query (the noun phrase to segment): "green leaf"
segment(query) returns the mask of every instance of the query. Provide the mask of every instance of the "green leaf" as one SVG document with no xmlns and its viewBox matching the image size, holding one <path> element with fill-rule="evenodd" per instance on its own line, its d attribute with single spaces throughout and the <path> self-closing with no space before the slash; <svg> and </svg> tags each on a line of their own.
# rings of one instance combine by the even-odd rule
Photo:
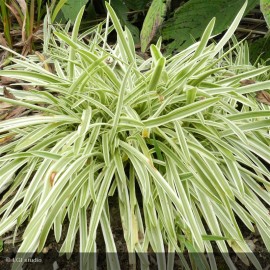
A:
<svg viewBox="0 0 270 270">
<path fill-rule="evenodd" d="M 166 1 L 160 0 L 154 0 L 151 5 L 144 20 L 140 36 L 141 42 L 141 48 L 142 52 L 145 52 L 148 46 L 159 29 L 163 22 L 165 18 L 167 7 Z"/>
<path fill-rule="evenodd" d="M 123 105 L 123 104 L 125 93 L 127 90 L 127 88 L 131 71 L 133 67 L 133 65 L 130 65 L 123 79 L 121 86 L 119 90 L 118 97 L 117 106 L 116 104 L 114 119 L 113 124 L 113 128 L 111 132 L 112 139 L 113 138 L 114 138 L 117 126 L 119 122 L 120 117 Z M 131 92 L 131 89 L 130 90 Z"/>
<path fill-rule="evenodd" d="M 80 10 L 83 6 L 87 4 L 88 0 L 67 0 L 63 7 L 61 8 L 61 12 L 66 20 L 70 20 L 74 23 Z"/>
<path fill-rule="evenodd" d="M 96 233 L 98 225 L 100 221 L 100 219 L 109 188 L 115 171 L 115 165 L 113 161 L 111 161 L 108 167 L 105 167 L 105 174 L 97 196 L 97 200 L 93 207 L 92 214 L 91 212 L 91 217 L 89 227 L 89 231 L 87 239 L 87 243 L 85 251 L 90 252 L 95 241 Z"/>
<path fill-rule="evenodd" d="M 112 2 L 111 0 L 111 5 L 114 10 L 120 21 L 122 26 L 126 26 L 130 31 L 133 37 L 135 44 L 139 43 L 139 29 L 130 22 L 128 18 L 128 13 L 129 9 L 128 9 L 126 1 L 118 0 L 113 0 Z M 134 0 L 133 2 L 135 2 Z M 141 4 L 143 4 L 142 2 Z"/>
<path fill-rule="evenodd" d="M 151 1 L 149 0 L 135 0 L 137 1 L 131 0 L 125 0 L 125 2 L 128 8 L 134 10 L 140 10 L 146 7 L 146 5 Z"/>
<path fill-rule="evenodd" d="M 270 27 L 270 4 L 268 0 L 260 0 L 260 7 L 263 14 L 266 22 L 268 26 L 269 29 Z"/>
<path fill-rule="evenodd" d="M 103 233 L 104 239 L 106 246 L 106 251 L 109 255 L 108 256 L 108 261 L 111 268 L 111 269 L 120 270 L 121 268 L 120 269 L 119 259 L 118 259 L 116 246 L 114 240 L 114 238 L 109 220 L 106 214 L 105 209 L 102 213 L 100 220 L 101 226 Z"/>
<path fill-rule="evenodd" d="M 72 32 L 71 37 L 72 41 L 75 43 L 78 38 L 78 35 L 79 29 L 84 11 L 85 6 L 82 6 L 78 5 L 80 8 L 77 15 L 77 11 L 76 14 L 76 18 Z M 74 78 L 74 74 L 75 64 L 74 65 L 75 58 L 75 49 L 72 47 L 70 47 L 69 55 L 68 72 L 68 73 L 70 80 L 73 80 Z"/>
<path fill-rule="evenodd" d="M 54 116 L 33 116 L 23 117 L 15 119 L 12 119 L 0 122 L 0 131 L 2 132 L 16 128 L 24 127 L 26 126 L 37 125 L 47 123 L 58 123 L 60 122 L 65 123 L 69 122 L 70 124 L 71 122 L 75 123 L 79 121 L 69 116 L 59 115 L 60 116 L 56 115 Z"/>
<path fill-rule="evenodd" d="M 164 40 L 172 41 L 166 48 L 168 52 L 172 52 L 174 50 L 182 50 L 193 44 L 195 40 L 202 36 L 203 32 L 210 20 L 214 17 L 216 18 L 216 23 L 212 34 L 216 34 L 220 33 L 228 28 L 245 1 L 243 0 L 212 0 L 208 1 L 200 0 L 189 0 L 177 10 L 175 12 L 173 17 L 167 20 L 162 28 L 161 33 Z M 249 0 L 248 5 L 247 12 L 256 6 L 259 0 Z"/>
<path fill-rule="evenodd" d="M 202 235 L 203 240 L 210 241 L 214 241 L 227 240 L 230 238 L 216 235 Z"/>
<path fill-rule="evenodd" d="M 130 47 L 127 40 L 125 36 L 125 32 L 123 30 L 120 22 L 115 12 L 108 2 L 105 2 L 105 3 L 111 19 L 113 23 L 119 39 L 119 45 L 122 46 L 128 61 L 131 63 L 135 62 L 134 61 L 135 56 L 134 53 Z"/>
<path fill-rule="evenodd" d="M 165 115 L 155 118 L 152 119 L 150 118 L 141 122 L 147 127 L 154 127 L 166 124 L 167 123 L 177 120 L 179 120 L 188 116 L 199 112 L 204 110 L 218 102 L 219 98 L 211 98 L 206 100 L 195 102 L 192 104 L 181 107 Z"/>
<path fill-rule="evenodd" d="M 48 74 L 39 72 L 35 72 L 24 70 L 19 70 L 21 71 L 15 70 L 0 70 L 0 76 L 8 77 L 13 78 L 24 80 L 30 82 L 36 83 L 39 85 L 43 84 L 58 83 L 63 83 L 63 84 L 67 83 L 67 81 L 52 74 Z"/>
<path fill-rule="evenodd" d="M 51 16 L 51 20 L 53 23 L 59 11 L 62 9 L 63 12 L 63 8 L 64 4 L 69 0 L 60 0 L 57 4 L 53 10 L 53 12 Z"/>
<path fill-rule="evenodd" d="M 254 63 L 262 60 L 266 61 L 270 59 L 270 49 L 269 51 L 270 45 L 270 36 L 268 36 L 266 37 L 260 38 L 253 41 L 249 44 L 250 54 L 250 59 L 251 63 Z"/>
<path fill-rule="evenodd" d="M 166 63 L 166 59 L 163 57 L 161 57 L 157 62 L 149 83 L 149 91 L 155 91 L 159 82 L 161 78 L 162 73 L 164 72 L 164 68 Z"/>
<path fill-rule="evenodd" d="M 32 109 L 35 109 L 39 111 L 45 111 L 43 112 L 58 114 L 58 112 L 47 108 L 41 107 L 43 106 L 38 106 L 27 102 L 16 100 L 11 99 L 3 97 L 0 97 L 0 101 L 5 102 L 7 103 L 16 105 L 21 106 Z"/>
</svg>

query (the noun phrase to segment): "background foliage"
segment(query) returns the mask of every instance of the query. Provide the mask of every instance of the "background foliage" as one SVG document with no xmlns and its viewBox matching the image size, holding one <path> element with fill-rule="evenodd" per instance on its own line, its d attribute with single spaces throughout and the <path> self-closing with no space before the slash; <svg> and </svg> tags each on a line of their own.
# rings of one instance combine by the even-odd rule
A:
<svg viewBox="0 0 270 270">
<path fill-rule="evenodd" d="M 13 85 L 0 87 L 1 105 L 23 107 L 25 115 L 6 117 L 0 124 L 0 153 L 0 191 L 4 194 L 0 202 L 0 236 L 11 231 L 15 234 L 21 226 L 26 226 L 19 249 L 25 257 L 35 250 L 42 251 L 52 227 L 57 242 L 64 237 L 60 253 L 72 253 L 77 235 L 80 239 L 80 252 L 96 252 L 98 243 L 97 230 L 100 223 L 107 252 L 114 252 L 116 258 L 108 262 L 111 269 L 120 269 L 111 222 L 113 218 L 110 205 L 111 195 L 116 197 L 123 230 L 123 234 L 128 252 L 146 253 L 150 248 L 155 252 L 161 252 L 158 262 L 159 269 L 166 269 L 167 260 L 165 250 L 178 254 L 183 265 L 187 266 L 183 251 L 209 253 L 209 261 L 195 261 L 198 267 L 217 269 L 212 242 L 216 243 L 230 269 L 235 269 L 233 261 L 226 255 L 230 246 L 245 264 L 251 263 L 258 269 L 262 268 L 245 239 L 238 220 L 251 232 L 258 230 L 266 249 L 270 250 L 269 182 L 270 144 L 269 131 L 270 113 L 264 89 L 270 88 L 269 79 L 260 80 L 269 70 L 269 66 L 254 67 L 250 64 L 247 42 L 238 42 L 233 35 L 243 15 L 246 6 L 242 7 L 227 31 L 217 43 L 211 40 L 215 19 L 210 21 L 200 40 L 178 54 L 166 57 L 161 52 L 161 40 L 151 45 L 149 58 L 145 59 L 136 54 L 134 40 L 128 28 L 123 29 L 112 7 L 107 4 L 112 27 L 104 23 L 90 29 L 85 33 L 79 33 L 80 23 L 83 16 L 82 8 L 71 31 L 68 24 L 65 28 L 52 25 L 49 17 L 45 20 L 43 53 L 47 58 L 41 63 L 37 55 L 22 56 L 14 52 L 13 64 L 0 71 L 0 76 L 23 80 L 29 91 L 15 89 Z M 114 45 L 107 44 L 107 33 L 116 30 L 117 41 Z M 65 221 L 69 225 L 66 235 L 62 231 Z M 17 261 L 13 269 L 19 269 L 21 261 Z M 148 257 L 141 261 L 148 266 Z M 130 265 L 136 258 L 130 255 Z"/>
<path fill-rule="evenodd" d="M 243 0 L 211 0 L 207 1 L 201 0 L 176 1 L 172 0 L 143 0 L 133 1 L 111 0 L 111 5 L 114 9 L 120 21 L 122 26 L 127 26 L 131 32 L 136 45 L 141 47 L 142 52 L 147 50 L 150 43 L 156 41 L 161 34 L 166 44 L 165 50 L 169 53 L 182 50 L 191 44 L 201 36 L 206 26 L 213 17 L 217 18 L 213 34 L 218 34 L 228 28 L 238 11 L 245 1 Z M 1 1 L 1 20 L 5 35 L 6 42 L 11 48 L 13 43 L 14 38 L 10 35 L 11 25 L 14 20 L 11 15 L 15 16 L 22 32 L 22 43 L 29 46 L 22 49 L 25 54 L 32 50 L 32 45 L 35 40 L 35 34 L 40 26 L 42 16 L 46 13 L 46 8 L 43 1 L 37 0 L 20 1 L 14 0 Z M 60 23 L 66 23 L 69 19 L 73 24 L 79 11 L 83 5 L 86 5 L 82 26 L 86 29 L 91 25 L 96 24 L 105 19 L 106 11 L 105 4 L 105 0 L 100 1 L 94 0 L 66 0 L 54 1 L 46 1 L 51 10 L 55 10 L 51 20 L 55 20 Z M 261 0 L 261 6 L 266 20 L 269 24 L 269 11 L 267 5 L 267 1 Z M 247 13 L 256 6 L 260 4 L 259 0 L 248 0 Z M 26 6 L 27 12 L 19 12 L 19 9 L 23 10 L 22 6 Z M 19 22 L 17 18 L 21 18 Z"/>
<path fill-rule="evenodd" d="M 202 0 L 190 0 L 173 13 L 173 17 L 167 20 L 161 30 L 161 34 L 164 40 L 167 40 L 170 44 L 165 48 L 169 51 L 173 51 L 174 49 L 181 50 L 192 44 L 197 39 L 201 36 L 206 26 L 213 17 L 216 17 L 216 22 L 213 34 L 218 34 L 227 29 L 235 17 L 237 13 L 245 1 L 243 0 L 210 0 L 206 1 Z M 258 0 L 249 0 L 246 12 L 248 12 L 258 4 Z"/>
</svg>

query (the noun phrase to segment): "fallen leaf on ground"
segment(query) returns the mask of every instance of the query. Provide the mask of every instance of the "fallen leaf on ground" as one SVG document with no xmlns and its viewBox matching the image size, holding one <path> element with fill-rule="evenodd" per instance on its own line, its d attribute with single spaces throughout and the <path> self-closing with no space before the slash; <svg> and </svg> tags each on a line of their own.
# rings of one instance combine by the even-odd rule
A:
<svg viewBox="0 0 270 270">
<path fill-rule="evenodd" d="M 13 78 L 8 77 L 0 76 L 0 84 L 3 85 L 9 85 L 15 83 L 21 82 L 20 80 Z"/>
<path fill-rule="evenodd" d="M 6 65 L 6 61 L 7 62 L 9 61 L 7 60 L 9 55 L 8 51 L 4 51 L 0 53 L 0 69 L 4 68 L 2 67 Z"/>
<path fill-rule="evenodd" d="M 3 119 L 7 120 L 8 119 L 17 117 L 22 116 L 22 114 L 28 109 L 26 108 L 21 106 L 17 106 L 13 108 L 12 108 L 7 111 L 3 117 L 1 117 L 1 121 Z M 5 97 L 9 99 L 16 100 L 16 98 L 10 91 L 9 92 L 5 86 L 3 89 L 4 98 Z M 0 102 L 0 110 L 5 110 L 11 107 L 13 107 L 13 105 L 4 102 Z"/>
<path fill-rule="evenodd" d="M 8 47 L 8 46 L 7 42 L 2 33 L 0 33 L 0 45 L 5 46 L 3 47 Z"/>
<path fill-rule="evenodd" d="M 15 105 L 13 105 L 9 103 L 4 102 L 0 102 L 0 111 L 5 111 L 9 109 L 14 106 Z"/>
<path fill-rule="evenodd" d="M 4 97 L 11 99 L 16 100 L 16 98 L 13 94 L 8 91 L 6 87 L 3 88 Z"/>
<path fill-rule="evenodd" d="M 268 92 L 264 91 L 258 91 L 256 95 L 256 100 L 264 104 L 269 105 L 270 105 L 270 94 Z"/>
<path fill-rule="evenodd" d="M 17 107 L 9 112 L 5 118 L 5 120 L 7 120 L 11 118 L 14 118 L 22 116 L 22 115 L 27 109 L 27 108 L 20 106 Z"/>
</svg>

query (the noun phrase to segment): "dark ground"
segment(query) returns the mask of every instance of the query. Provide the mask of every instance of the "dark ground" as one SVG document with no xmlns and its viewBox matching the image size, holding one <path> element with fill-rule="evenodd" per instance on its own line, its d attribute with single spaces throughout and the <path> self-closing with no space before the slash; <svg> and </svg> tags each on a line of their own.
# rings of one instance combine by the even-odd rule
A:
<svg viewBox="0 0 270 270">
<path fill-rule="evenodd" d="M 44 250 L 39 254 L 35 253 L 30 262 L 24 264 L 24 270 L 54 270 L 58 269 L 65 270 L 76 270 L 80 269 L 79 238 L 77 234 L 77 239 L 75 243 L 74 252 L 68 260 L 66 256 L 67 255 L 59 256 L 59 251 L 65 238 L 68 227 L 68 222 L 67 219 L 63 226 L 62 238 L 59 243 L 55 242 L 53 231 L 49 234 Z M 117 205 L 117 199 L 116 197 L 111 200 L 110 206 L 111 212 L 111 225 L 118 252 L 118 256 L 121 269 L 131 269 L 129 270 L 141 269 L 139 257 L 136 255 L 137 262 L 136 266 L 129 264 L 127 249 L 123 235 L 122 227 Z M 256 256 L 264 270 L 270 270 L 270 254 L 266 249 L 262 240 L 258 232 L 252 233 L 240 222 L 238 222 L 244 237 Z M 11 242 L 12 238 L 4 242 L 4 248 L 0 255 L 0 270 L 6 270 L 11 269 L 11 264 L 13 263 L 7 261 L 15 258 L 20 242 L 18 242 L 13 246 Z M 97 234 L 97 254 L 89 254 L 87 255 L 97 258 L 97 269 L 100 270 L 107 269 L 106 258 L 105 246 L 100 227 Z M 230 256 L 238 269 L 243 270 L 251 270 L 256 269 L 253 265 L 246 265 L 231 251 Z M 217 265 L 219 270 L 225 270 L 229 268 L 224 261 L 222 255 L 219 253 L 215 245 L 213 244 L 214 250 L 217 250 L 214 254 L 216 259 Z M 150 265 L 149 268 L 151 270 L 158 269 L 157 259 L 155 254 L 151 251 L 149 251 L 148 257 Z M 175 256 L 174 269 L 184 269 L 178 256 Z M 203 254 L 193 254 L 197 260 Z M 187 253 L 184 253 L 186 260 L 190 263 Z M 114 257 L 115 254 L 106 254 L 109 256 Z M 13 231 L 8 234 L 12 235 Z M 83 270 L 88 269 L 84 267 Z M 200 270 L 204 268 L 197 268 Z M 195 269 L 193 266 L 191 269 Z"/>
</svg>

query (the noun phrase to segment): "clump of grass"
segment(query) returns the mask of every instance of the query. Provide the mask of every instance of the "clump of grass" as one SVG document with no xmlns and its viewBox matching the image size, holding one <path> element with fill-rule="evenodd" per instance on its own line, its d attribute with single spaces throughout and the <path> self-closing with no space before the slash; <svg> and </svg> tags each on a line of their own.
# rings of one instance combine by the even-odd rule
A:
<svg viewBox="0 0 270 270">
<path fill-rule="evenodd" d="M 229 266 L 235 267 L 227 254 L 229 245 L 235 252 L 242 252 L 240 258 L 247 264 L 249 259 L 259 270 L 260 265 L 244 239 L 237 220 L 241 220 L 250 231 L 258 230 L 268 250 L 270 250 L 270 217 L 268 212 L 270 184 L 268 165 L 270 161 L 269 136 L 270 112 L 269 107 L 263 107 L 248 94 L 270 87 L 270 80 L 243 86 L 239 81 L 253 78 L 269 71 L 269 67 L 253 68 L 247 61 L 243 62 L 236 60 L 246 55 L 246 45 L 235 43 L 229 51 L 222 50 L 232 36 L 244 11 L 243 7 L 224 36 L 217 44 L 209 43 L 214 25 L 214 18 L 208 25 L 200 42 L 171 57 L 164 57 L 160 51 L 161 41 L 151 47 L 151 57 L 145 60 L 136 55 L 132 37 L 128 29 L 123 30 L 112 8 L 107 3 L 108 13 L 113 25 L 104 29 L 102 24 L 78 36 L 78 31 L 83 10 L 78 14 L 71 37 L 67 33 L 68 29 L 54 29 L 47 16 L 45 23 L 44 53 L 49 57 L 41 64 L 35 56 L 13 58 L 14 64 L 0 71 L 0 76 L 8 76 L 26 81 L 28 85 L 44 87 L 42 91 L 23 91 L 6 88 L 16 99 L 0 97 L 0 101 L 26 107 L 31 110 L 33 115 L 6 120 L 0 123 L 1 140 L 5 142 L 0 145 L 0 188 L 2 192 L 0 234 L 17 229 L 25 222 L 26 226 L 19 252 L 30 253 L 43 250 L 49 231 L 53 228 L 56 241 L 60 241 L 63 223 L 68 220 L 69 226 L 60 253 L 71 253 L 74 247 L 75 235 L 79 235 L 81 253 L 96 252 L 96 232 L 100 223 L 105 242 L 107 252 L 117 253 L 110 222 L 109 196 L 117 195 L 124 236 L 129 253 L 146 253 L 151 245 L 153 252 L 160 252 L 158 263 L 160 269 L 166 269 L 165 250 L 179 255 L 185 268 L 187 263 L 181 253 L 185 251 L 209 253 L 209 261 L 200 261 L 206 266 L 217 268 L 211 241 L 215 241 Z M 106 35 L 114 29 L 117 33 L 117 43 L 111 47 L 106 41 Z M 118 256 L 109 262 L 113 269 L 119 269 Z M 56 73 L 51 73 L 47 67 L 52 64 Z M 147 265 L 147 256 L 142 262 Z M 143 202 L 139 208 L 138 200 Z"/>
</svg>

